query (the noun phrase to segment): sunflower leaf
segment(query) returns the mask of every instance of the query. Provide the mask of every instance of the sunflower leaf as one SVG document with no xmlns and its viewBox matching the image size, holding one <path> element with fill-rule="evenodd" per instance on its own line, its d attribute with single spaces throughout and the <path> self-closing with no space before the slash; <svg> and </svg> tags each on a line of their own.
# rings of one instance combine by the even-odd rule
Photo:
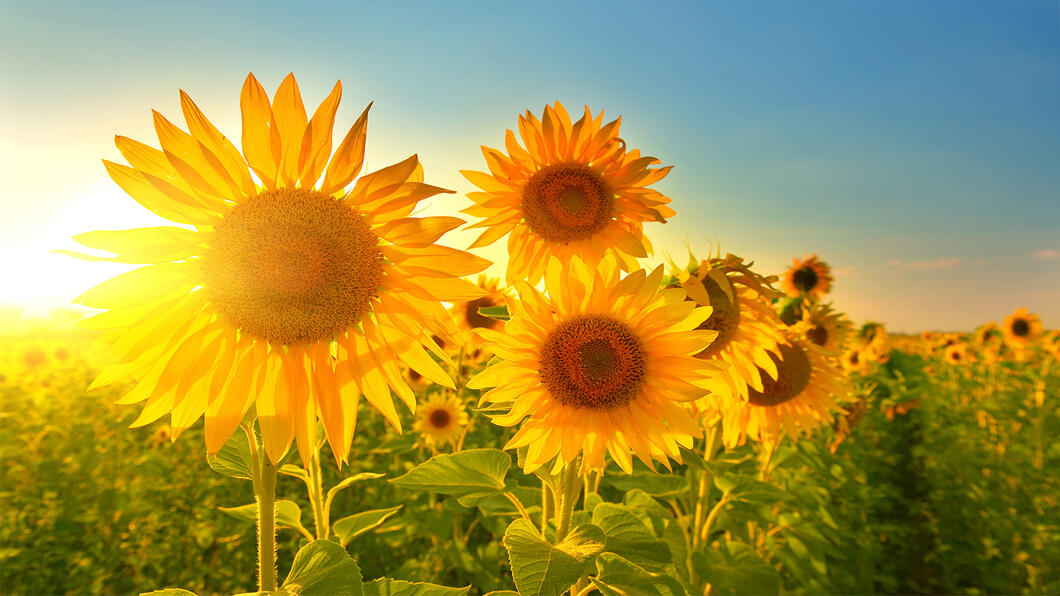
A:
<svg viewBox="0 0 1060 596">
<path fill-rule="evenodd" d="M 470 590 L 470 586 L 462 588 L 456 588 L 421 582 L 413 582 L 392 579 L 383 577 L 372 581 L 365 584 L 365 590 L 367 594 L 383 596 L 466 596 Z"/>
<path fill-rule="evenodd" d="M 640 489 L 652 496 L 666 498 L 678 496 L 688 491 L 690 487 L 687 480 L 683 477 L 670 474 L 659 474 L 648 472 L 639 472 L 632 475 L 623 475 L 605 479 L 614 487 L 624 492 L 636 489 Z"/>
<path fill-rule="evenodd" d="M 367 472 L 363 472 L 346 478 L 328 490 L 327 495 L 327 500 L 332 500 L 337 493 L 346 488 L 362 480 L 377 479 L 385 476 L 385 474 Z"/>
<path fill-rule="evenodd" d="M 603 596 L 626 596 L 632 594 L 658 596 L 676 596 L 685 594 L 686 590 L 676 579 L 666 572 L 655 573 L 647 570 L 620 556 L 610 553 L 602 553 L 596 560 L 597 576 L 590 579 Z"/>
<path fill-rule="evenodd" d="M 165 589 L 156 590 L 149 592 L 140 593 L 140 596 L 196 596 L 195 593 L 190 591 L 179 588 L 163 588 Z"/>
<path fill-rule="evenodd" d="M 517 519 L 508 526 L 503 542 L 508 551 L 514 581 L 521 596 L 557 595 L 571 587 L 593 564 L 598 554 L 605 548 L 606 536 L 600 528 L 591 524 L 584 524 L 574 528 L 566 538 L 557 545 L 545 541 L 532 523 L 524 519 Z"/>
<path fill-rule="evenodd" d="M 668 544 L 654 536 L 647 525 L 629 508 L 611 503 L 602 503 L 593 508 L 592 523 L 603 530 L 606 536 L 606 551 L 619 555 L 635 564 L 654 567 L 666 567 L 672 560 L 672 555 Z"/>
<path fill-rule="evenodd" d="M 511 457 L 503 451 L 496 449 L 472 449 L 453 454 L 438 455 L 414 468 L 401 477 L 389 481 L 403 488 L 425 490 L 437 493 L 455 496 L 463 507 L 473 507 L 484 498 L 503 492 L 505 488 L 505 476 L 511 464 Z"/>
<path fill-rule="evenodd" d="M 335 522 L 333 528 L 340 541 L 340 545 L 344 547 L 355 537 L 372 530 L 378 527 L 401 509 L 402 505 L 389 508 L 365 511 L 343 518 Z"/>
<path fill-rule="evenodd" d="M 711 593 L 721 596 L 739 594 L 778 594 L 780 589 L 780 581 L 777 569 L 764 560 L 750 547 L 742 543 L 721 543 L 720 548 L 693 553 L 692 560 L 695 571 L 711 585 Z"/>
<path fill-rule="evenodd" d="M 325 540 L 317 540 L 306 545 L 297 552 L 289 574 L 281 587 L 281 591 L 302 596 L 364 596 L 365 592 L 360 568 L 341 546 L 333 542 Z"/>
<path fill-rule="evenodd" d="M 241 432 L 235 432 L 218 452 L 212 455 L 207 454 L 207 463 L 214 471 L 229 477 L 251 480 L 253 459 L 246 436 Z"/>
<path fill-rule="evenodd" d="M 275 519 L 278 526 L 302 531 L 306 531 L 301 523 L 301 511 L 299 506 L 291 500 L 276 500 L 275 507 Z M 218 509 L 228 515 L 237 519 L 251 523 L 257 523 L 258 513 L 258 506 L 255 502 L 247 505 L 236 507 L 218 507 Z"/>
<path fill-rule="evenodd" d="M 501 306 L 480 307 L 477 311 L 480 315 L 497 320 L 506 321 L 510 320 L 510 314 L 506 305 L 499 305 Z"/>
</svg>

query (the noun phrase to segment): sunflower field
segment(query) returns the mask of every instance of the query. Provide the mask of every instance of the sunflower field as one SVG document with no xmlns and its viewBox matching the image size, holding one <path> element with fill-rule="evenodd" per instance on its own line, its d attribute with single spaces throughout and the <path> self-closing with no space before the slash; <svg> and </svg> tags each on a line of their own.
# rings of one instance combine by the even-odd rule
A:
<svg viewBox="0 0 1060 596">
<path fill-rule="evenodd" d="M 0 330 L 0 594 L 238 594 L 448 596 L 771 594 L 1060 593 L 1060 334 L 1022 307 L 969 333 L 894 334 L 882 322 L 853 323 L 829 296 L 835 281 L 826 258 L 805 254 L 783 272 L 762 271 L 748 258 L 703 245 L 683 256 L 655 255 L 649 237 L 678 215 L 654 185 L 670 171 L 620 137 L 620 123 L 588 108 L 572 116 L 560 102 L 518 116 L 501 149 L 483 147 L 485 169 L 461 171 L 474 186 L 460 215 L 422 216 L 420 208 L 448 190 L 430 185 L 416 156 L 369 172 L 364 166 L 369 106 L 345 133 L 334 130 L 341 83 L 309 114 L 293 74 L 270 96 L 252 74 L 239 95 L 243 129 L 230 141 L 182 91 L 183 128 L 154 112 L 159 148 L 119 135 L 114 142 L 127 163 L 103 162 L 116 185 L 173 226 L 86 232 L 75 238 L 93 252 L 68 255 L 140 266 L 84 292 L 76 301 L 97 311 L 73 329 Z M 491 263 L 472 251 L 503 240 L 508 248 L 503 280 L 481 274 Z M 479 233 L 469 247 L 453 248 L 441 238 L 459 227 Z"/>
</svg>

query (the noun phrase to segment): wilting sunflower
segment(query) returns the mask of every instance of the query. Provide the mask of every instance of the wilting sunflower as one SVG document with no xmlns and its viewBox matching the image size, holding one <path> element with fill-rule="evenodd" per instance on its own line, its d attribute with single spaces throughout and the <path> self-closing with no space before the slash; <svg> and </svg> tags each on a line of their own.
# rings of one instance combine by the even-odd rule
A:
<svg viewBox="0 0 1060 596">
<path fill-rule="evenodd" d="M 501 320 L 480 314 L 479 309 L 505 305 L 505 294 L 499 288 L 499 280 L 480 275 L 476 283 L 487 295 L 472 300 L 454 303 L 450 310 L 461 333 L 458 339 L 467 352 L 464 357 L 474 360 L 478 359 L 482 340 L 478 335 L 471 332 L 475 328 L 495 329 L 501 325 Z"/>
<path fill-rule="evenodd" d="M 1026 308 L 1020 308 L 1004 319 L 1002 330 L 1006 343 L 1017 348 L 1025 347 L 1043 333 L 1043 328 L 1038 315 L 1029 313 Z"/>
<path fill-rule="evenodd" d="M 946 346 L 944 353 L 944 359 L 949 363 L 953 365 L 961 365 L 975 361 L 974 354 L 968 348 L 967 344 L 963 343 L 957 343 Z"/>
<path fill-rule="evenodd" d="M 174 437 L 205 414 L 206 446 L 210 454 L 219 450 L 253 404 L 269 458 L 278 462 L 294 438 L 304 460 L 313 452 L 318 414 L 337 460 L 344 460 L 350 448 L 361 395 L 400 429 L 391 389 L 413 410 L 416 398 L 401 374 L 402 361 L 436 383 L 453 386 L 449 377 L 424 348 L 446 358 L 429 336 L 456 331 L 440 301 L 473 300 L 483 292 L 458 276 L 480 272 L 489 263 L 468 253 L 435 244 L 439 237 L 463 222 L 453 217 L 409 217 L 419 201 L 447 190 L 424 184 L 417 156 L 363 176 L 347 189 L 361 171 L 365 146 L 367 108 L 332 154 L 332 126 L 342 87 L 338 84 L 309 119 L 293 74 L 285 78 L 272 101 L 251 74 L 242 89 L 242 154 L 208 120 L 183 91 L 180 100 L 190 134 L 156 112 L 153 117 L 162 150 L 119 136 L 115 142 L 130 166 L 104 161 L 112 179 L 143 206 L 181 226 L 84 233 L 75 239 L 86 246 L 118 253 L 107 260 L 148 265 L 99 285 L 77 299 L 84 305 L 111 310 L 89 319 L 88 325 L 107 330 L 121 362 L 105 369 L 92 385 L 97 387 L 132 375 L 140 381 L 119 403 L 147 402 L 134 426 L 143 426 L 170 412 Z"/>
<path fill-rule="evenodd" d="M 845 379 L 840 369 L 829 360 L 818 346 L 797 336 L 800 331 L 789 334 L 786 344 L 781 344 L 777 353 L 770 353 L 777 375 L 772 378 L 762 370 L 763 390 L 751 389 L 746 400 L 723 396 L 719 408 L 722 415 L 724 444 L 731 448 L 744 442 L 745 438 L 766 443 L 776 443 L 785 434 L 793 438 L 809 433 L 821 425 L 833 423 L 835 412 L 841 412 L 835 398 L 844 395 Z"/>
<path fill-rule="evenodd" d="M 507 280 L 526 280 L 533 286 L 540 280 L 551 256 L 565 262 L 575 255 L 592 266 L 608 254 L 616 256 L 627 271 L 637 267 L 634 258 L 646 257 L 652 248 L 642 232 L 643 221 L 664 221 L 676 213 L 666 205 L 671 199 L 647 187 L 663 178 L 671 167 L 649 168 L 660 161 L 652 157 L 642 157 L 638 150 L 627 151 L 625 142 L 618 137 L 620 118 L 603 125 L 603 112 L 594 118 L 586 106 L 584 116 L 574 123 L 559 102 L 546 107 L 540 120 L 529 111 L 517 121 L 524 148 L 509 129 L 505 137 L 507 155 L 489 147 L 482 148 L 490 172 L 462 171 L 464 177 L 483 190 L 467 195 L 476 204 L 463 211 L 482 220 L 468 227 L 486 229 L 470 247 L 487 246 L 508 234 Z"/>
<path fill-rule="evenodd" d="M 711 316 L 698 328 L 718 331 L 718 337 L 704 350 L 696 355 L 698 358 L 720 360 L 731 366 L 722 370 L 711 386 L 712 395 L 695 403 L 700 412 L 712 412 L 719 393 L 734 393 L 737 399 L 747 399 L 750 389 L 763 390 L 762 371 L 775 379 L 776 371 L 771 353 L 778 351 L 778 343 L 784 341 L 780 322 L 768 301 L 781 295 L 769 285 L 775 278 L 766 278 L 752 271 L 739 256 L 728 254 L 723 258 L 718 257 L 699 261 L 690 255 L 690 261 L 687 267 L 674 273 L 671 285 L 679 285 L 685 292 L 688 300 L 712 308 Z"/>
<path fill-rule="evenodd" d="M 833 280 L 830 267 L 814 254 L 801 260 L 794 258 L 792 266 L 782 275 L 782 285 L 785 291 L 789 296 L 796 297 L 806 295 L 812 298 L 821 298 L 830 291 Z"/>
<path fill-rule="evenodd" d="M 429 397 L 425 403 L 421 403 L 417 411 L 417 418 L 412 428 L 421 434 L 430 442 L 436 445 L 455 442 L 459 437 L 468 423 L 469 419 L 464 404 L 455 396 L 447 396 L 437 393 Z"/>
<path fill-rule="evenodd" d="M 838 354 L 843 348 L 852 323 L 841 313 L 834 311 L 831 304 L 819 303 L 804 309 L 803 320 L 806 324 L 805 338 L 817 345 L 827 354 Z"/>
<path fill-rule="evenodd" d="M 529 472 L 557 458 L 566 465 L 583 453 L 581 470 L 603 469 L 607 452 L 628 474 L 632 469 L 632 454 L 650 467 L 655 459 L 669 467 L 668 457 L 680 462 L 679 445 L 690 446 L 693 437 L 701 435 L 700 427 L 683 403 L 698 399 L 708 392 L 704 387 L 725 364 L 693 357 L 719 335 L 716 331 L 696 329 L 712 312 L 686 300 L 680 289 L 660 290 L 662 266 L 649 273 L 639 269 L 620 280 L 618 263 L 609 256 L 594 268 L 575 258 L 564 264 L 553 258 L 544 277 L 547 297 L 523 281 L 514 284 L 520 298 L 507 301 L 512 318 L 505 323 L 503 331 L 479 329 L 489 348 L 502 360 L 472 378 L 466 386 L 476 389 L 494 387 L 482 397 L 508 411 L 492 419 L 501 426 L 522 425 L 505 449 L 529 446 L 524 468 Z"/>
</svg>

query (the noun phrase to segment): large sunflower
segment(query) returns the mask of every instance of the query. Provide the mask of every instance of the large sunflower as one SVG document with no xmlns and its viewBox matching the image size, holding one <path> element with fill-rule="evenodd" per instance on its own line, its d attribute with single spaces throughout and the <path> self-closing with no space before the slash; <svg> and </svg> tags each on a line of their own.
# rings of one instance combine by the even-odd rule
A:
<svg viewBox="0 0 1060 596">
<path fill-rule="evenodd" d="M 830 267 L 823 261 L 819 260 L 816 254 L 800 259 L 794 258 L 792 266 L 782 275 L 782 285 L 785 291 L 790 296 L 795 297 L 806 295 L 812 298 L 821 298 L 830 291 L 833 280 Z"/>
<path fill-rule="evenodd" d="M 842 396 L 845 383 L 843 373 L 824 354 L 818 346 L 804 339 L 798 339 L 794 331 L 776 353 L 770 353 L 777 372 L 775 379 L 762 372 L 763 390 L 751 389 L 747 400 L 724 396 L 719 406 L 723 419 L 723 438 L 726 445 L 731 448 L 743 442 L 745 438 L 768 443 L 779 441 L 785 433 L 792 438 L 811 432 L 819 426 L 832 423 L 836 412 L 840 411 L 835 398 Z"/>
<path fill-rule="evenodd" d="M 429 336 L 456 331 L 440 301 L 470 300 L 483 292 L 458 276 L 480 272 L 489 263 L 468 253 L 434 244 L 439 237 L 463 222 L 455 217 L 410 217 L 418 202 L 445 190 L 423 183 L 417 156 L 358 178 L 365 148 L 367 108 L 332 154 L 332 126 L 342 87 L 338 84 L 309 119 L 293 74 L 285 78 L 272 101 L 252 74 L 241 89 L 242 154 L 208 120 L 183 91 L 180 98 L 189 134 L 154 112 L 161 151 L 119 135 L 115 142 L 131 167 L 104 161 L 111 178 L 143 206 L 183 226 L 85 233 L 75 238 L 84 245 L 118 254 L 109 260 L 148 265 L 96 286 L 77 299 L 84 305 L 111 310 L 89 319 L 89 326 L 106 329 L 121 362 L 105 369 L 92 385 L 99 386 L 131 375 L 140 381 L 120 403 L 147 402 L 134 426 L 146 425 L 170 411 L 174 436 L 205 414 L 207 452 L 216 453 L 254 405 L 267 454 L 276 463 L 295 439 L 304 460 L 313 452 L 318 414 L 337 461 L 343 461 L 350 448 L 361 395 L 400 430 L 391 389 L 413 410 L 416 401 L 398 366 L 402 361 L 433 381 L 452 387 L 452 380 L 424 349 L 446 358 Z"/>
<path fill-rule="evenodd" d="M 487 246 L 508 234 L 508 255 L 507 280 L 527 280 L 533 286 L 540 280 L 551 256 L 566 262 L 575 255 L 592 266 L 608 254 L 616 255 L 627 271 L 636 267 L 634 258 L 648 256 L 652 248 L 642 232 L 642 222 L 664 221 L 676 213 L 666 205 L 671 200 L 648 186 L 663 178 L 671 167 L 649 168 L 660 160 L 641 156 L 638 150 L 627 151 L 625 142 L 618 137 L 620 118 L 603 126 L 603 112 L 594 118 L 586 106 L 584 116 L 574 123 L 558 101 L 554 106 L 547 106 L 540 120 L 529 111 L 517 120 L 524 147 L 516 140 L 514 132 L 508 129 L 505 141 L 508 154 L 486 147 L 482 148 L 490 172 L 462 171 L 464 177 L 483 190 L 467 195 L 476 204 L 463 211 L 482 220 L 468 227 L 486 229 L 470 247 Z"/>
<path fill-rule="evenodd" d="M 632 469 L 632 454 L 650 467 L 655 459 L 669 467 L 668 457 L 680 461 L 678 445 L 688 446 L 702 432 L 684 403 L 706 395 L 705 386 L 724 364 L 695 358 L 719 333 L 696 328 L 710 316 L 710 310 L 685 300 L 681 289 L 659 290 L 663 274 L 661 266 L 649 274 L 640 269 L 620 279 L 618 263 L 610 256 L 593 268 L 576 258 L 564 265 L 554 258 L 549 264 L 545 280 L 547 297 L 523 281 L 515 284 L 520 299 L 509 299 L 510 318 L 502 331 L 479 329 L 489 348 L 502 359 L 467 382 L 470 388 L 494 387 L 483 398 L 508 410 L 492 419 L 501 426 L 523 425 L 504 448 L 529 447 L 525 465 L 528 472 L 558 457 L 566 465 L 583 453 L 581 470 L 604 468 L 606 452 L 628 473 Z"/>
<path fill-rule="evenodd" d="M 1004 319 L 1002 330 L 1006 343 L 1017 348 L 1025 347 L 1043 333 L 1044 328 L 1037 314 L 1030 314 L 1026 308 L 1020 308 Z"/>
<path fill-rule="evenodd" d="M 731 365 L 718 375 L 711 386 L 713 395 L 696 403 L 699 410 L 711 411 L 719 393 L 733 393 L 739 399 L 746 399 L 751 389 L 763 390 L 762 370 L 774 379 L 777 373 L 771 353 L 778 351 L 778 343 L 783 341 L 780 322 L 775 312 L 767 301 L 781 294 L 769 285 L 776 277 L 766 278 L 754 272 L 737 256 L 728 253 L 724 258 L 717 257 L 699 261 L 691 257 L 688 267 L 674 273 L 675 280 L 671 283 L 680 285 L 689 300 L 712 309 L 711 316 L 700 325 L 700 329 L 716 330 L 719 335 L 707 348 L 697 354 L 697 358 L 723 361 Z"/>
</svg>

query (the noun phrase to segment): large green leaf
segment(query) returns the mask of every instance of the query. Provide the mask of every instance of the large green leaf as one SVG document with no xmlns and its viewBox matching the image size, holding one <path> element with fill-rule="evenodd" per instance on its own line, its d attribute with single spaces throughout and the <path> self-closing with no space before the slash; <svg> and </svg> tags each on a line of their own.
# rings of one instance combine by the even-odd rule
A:
<svg viewBox="0 0 1060 596">
<path fill-rule="evenodd" d="M 364 596 L 365 593 L 361 571 L 356 563 L 346 552 L 344 548 L 333 542 L 325 540 L 317 540 L 306 545 L 297 552 L 291 570 L 280 589 L 288 593 L 303 596 Z"/>
<path fill-rule="evenodd" d="M 534 525 L 524 519 L 517 519 L 508 526 L 503 542 L 508 551 L 514 581 L 521 596 L 557 596 L 572 586 L 592 565 L 596 557 L 605 547 L 606 536 L 599 527 L 589 524 L 578 526 L 559 544 L 554 545 L 544 540 Z"/>
<path fill-rule="evenodd" d="M 329 500 L 333 499 L 340 491 L 353 485 L 354 484 L 363 480 L 377 479 L 385 476 L 386 474 L 366 472 L 359 473 L 344 479 L 327 491 L 327 497 Z"/>
<path fill-rule="evenodd" d="M 280 500 L 275 502 L 275 518 L 278 526 L 304 530 L 301 520 L 301 511 L 299 506 L 291 500 Z M 258 506 L 255 502 L 247 505 L 236 507 L 218 507 L 219 510 L 237 519 L 256 524 L 258 517 Z"/>
<path fill-rule="evenodd" d="M 438 455 L 414 468 L 404 475 L 390 481 L 403 488 L 427 490 L 432 492 L 456 496 L 460 504 L 466 507 L 474 507 L 481 499 L 503 492 L 505 488 L 505 476 L 511 464 L 511 457 L 503 451 L 496 449 L 472 449 L 453 454 Z"/>
<path fill-rule="evenodd" d="M 681 583 L 666 572 L 652 572 L 612 553 L 603 553 L 596 559 L 597 575 L 590 579 L 604 596 L 684 596 L 686 592 Z"/>
<path fill-rule="evenodd" d="M 636 489 L 640 489 L 652 496 L 666 498 L 679 496 L 689 490 L 689 484 L 684 477 L 668 474 L 660 474 L 649 472 L 639 472 L 629 476 L 624 475 L 605 478 L 615 487 L 622 491 L 628 491 Z"/>
<path fill-rule="evenodd" d="M 243 430 L 239 429 L 231 435 L 227 441 L 217 454 L 207 456 L 208 465 L 215 471 L 228 477 L 252 480 L 252 473 L 253 459 L 247 437 Z"/>
<path fill-rule="evenodd" d="M 642 520 L 629 508 L 612 503 L 601 503 L 593 510 L 592 523 L 602 529 L 606 536 L 606 551 L 620 555 L 636 564 L 657 567 L 665 567 L 673 560 L 668 543 L 656 538 Z"/>
<path fill-rule="evenodd" d="M 788 499 L 788 494 L 782 490 L 772 485 L 753 478 L 731 474 L 726 474 L 714 477 L 714 484 L 732 501 L 763 505 L 771 505 Z"/>
<path fill-rule="evenodd" d="M 377 596 L 464 596 L 468 594 L 470 587 L 456 588 L 421 582 L 411 582 L 386 578 L 381 578 L 367 583 L 364 587 L 366 595 Z"/>
<path fill-rule="evenodd" d="M 396 513 L 403 505 L 399 505 L 391 508 L 365 511 L 340 519 L 334 523 L 334 532 L 339 538 L 340 544 L 344 547 L 354 538 L 379 526 Z"/>
<path fill-rule="evenodd" d="M 774 567 L 765 561 L 749 546 L 740 542 L 727 543 L 723 542 L 719 549 L 693 553 L 693 565 L 697 573 L 711 585 L 711 593 L 720 596 L 744 594 L 778 594 L 780 589 L 780 581 L 778 572 Z"/>
</svg>

